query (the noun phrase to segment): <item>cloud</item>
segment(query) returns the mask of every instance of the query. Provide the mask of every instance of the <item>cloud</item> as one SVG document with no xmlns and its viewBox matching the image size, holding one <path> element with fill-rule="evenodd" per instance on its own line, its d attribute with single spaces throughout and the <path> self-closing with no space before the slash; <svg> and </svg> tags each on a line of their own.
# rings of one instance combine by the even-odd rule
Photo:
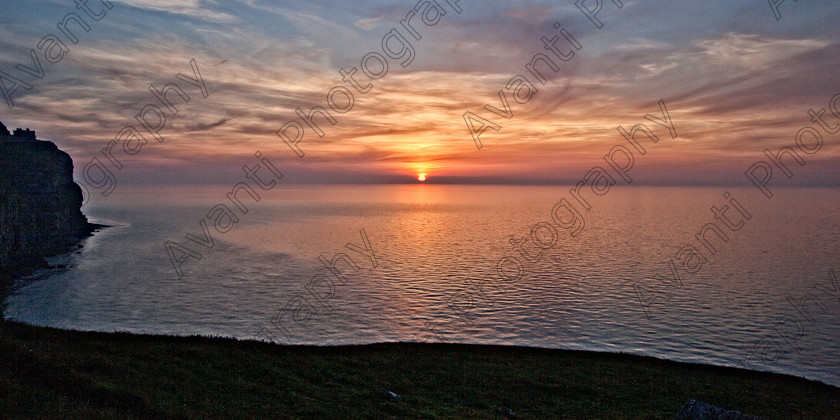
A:
<svg viewBox="0 0 840 420">
<path fill-rule="evenodd" d="M 789 59 L 797 55 L 810 51 L 826 47 L 830 42 L 816 39 L 781 39 L 761 36 L 756 34 L 738 34 L 730 32 L 721 38 L 699 41 L 697 45 L 702 60 L 707 61 L 712 64 L 730 67 L 738 67 L 746 69 L 765 68 L 775 63 Z"/>
<path fill-rule="evenodd" d="M 373 18 L 371 19 L 361 19 L 355 22 L 354 26 L 364 30 L 369 31 L 379 26 L 379 22 L 383 18 Z"/>
<path fill-rule="evenodd" d="M 230 14 L 211 10 L 211 6 L 216 6 L 217 2 L 208 0 L 133 0 L 130 2 L 114 2 L 117 3 L 123 3 L 130 7 L 185 16 L 192 18 L 221 23 L 232 23 L 238 20 L 236 17 Z"/>
<path fill-rule="evenodd" d="M 220 127 L 226 124 L 234 118 L 225 118 L 212 123 L 198 124 L 188 124 L 184 126 L 191 131 L 204 131 L 209 130 Z"/>
</svg>

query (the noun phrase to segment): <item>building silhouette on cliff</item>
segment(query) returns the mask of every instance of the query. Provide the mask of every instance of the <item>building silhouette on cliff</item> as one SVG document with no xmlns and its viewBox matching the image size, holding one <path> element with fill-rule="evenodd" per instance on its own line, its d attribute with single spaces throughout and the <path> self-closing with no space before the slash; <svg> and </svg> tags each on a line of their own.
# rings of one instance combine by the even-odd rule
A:
<svg viewBox="0 0 840 420">
<path fill-rule="evenodd" d="M 35 131 L 28 129 L 29 128 L 23 129 L 19 128 L 15 129 L 14 133 L 10 133 L 7 127 L 0 121 L 0 142 L 7 142 L 30 141 L 36 141 L 36 136 Z"/>
</svg>

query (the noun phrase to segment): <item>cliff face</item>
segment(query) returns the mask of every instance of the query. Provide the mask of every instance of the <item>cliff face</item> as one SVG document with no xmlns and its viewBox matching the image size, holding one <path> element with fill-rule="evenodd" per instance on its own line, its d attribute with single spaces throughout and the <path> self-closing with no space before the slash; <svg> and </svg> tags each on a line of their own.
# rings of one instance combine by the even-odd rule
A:
<svg viewBox="0 0 840 420">
<path fill-rule="evenodd" d="M 73 165 L 70 155 L 58 149 L 52 142 L 35 140 L 21 141 L 17 138 L 0 135 L 0 275 L 35 265 L 40 265 L 43 257 L 64 251 L 72 244 L 90 233 L 92 227 L 80 210 L 83 199 L 81 189 L 72 179 Z"/>
</svg>

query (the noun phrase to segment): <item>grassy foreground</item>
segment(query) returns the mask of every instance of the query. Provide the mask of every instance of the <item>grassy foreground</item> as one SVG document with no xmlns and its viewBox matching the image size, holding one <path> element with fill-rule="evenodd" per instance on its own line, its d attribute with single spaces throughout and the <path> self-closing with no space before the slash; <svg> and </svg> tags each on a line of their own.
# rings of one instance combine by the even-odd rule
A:
<svg viewBox="0 0 840 420">
<path fill-rule="evenodd" d="M 337 347 L 282 346 L 226 339 L 166 337 L 63 331 L 0 321 L 0 418 L 34 417 L 45 418 L 69 417 L 104 418 L 120 417 L 237 418 L 273 417 L 342 418 L 431 418 L 436 417 L 503 418 L 507 407 L 519 418 L 672 418 L 689 397 L 728 409 L 770 418 L 836 418 L 840 412 L 840 389 L 795 377 L 664 361 L 646 357 L 586 352 L 490 346 L 434 344 L 385 344 Z M 384 390 L 400 395 L 397 399 Z"/>
</svg>

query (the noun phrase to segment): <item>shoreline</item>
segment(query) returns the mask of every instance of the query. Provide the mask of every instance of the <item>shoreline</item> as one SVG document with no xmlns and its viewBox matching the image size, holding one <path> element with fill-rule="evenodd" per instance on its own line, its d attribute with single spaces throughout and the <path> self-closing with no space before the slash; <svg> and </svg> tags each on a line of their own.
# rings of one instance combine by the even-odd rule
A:
<svg viewBox="0 0 840 420">
<path fill-rule="evenodd" d="M 212 336 L 196 334 L 190 335 L 184 335 L 160 333 L 140 333 L 123 330 L 108 331 L 90 330 L 34 325 L 22 321 L 5 319 L 0 310 L 0 323 L 15 324 L 25 327 L 58 331 L 81 334 L 98 334 L 144 338 L 165 339 L 198 339 L 230 341 L 248 343 L 262 344 L 287 348 L 310 349 L 326 349 L 359 348 L 384 345 L 441 345 L 469 347 L 483 347 L 529 351 L 564 352 L 607 356 L 611 355 L 644 358 L 667 363 L 675 363 L 717 369 L 730 369 L 760 374 L 768 374 L 811 382 L 840 390 L 840 385 L 835 385 L 819 379 L 814 379 L 789 373 L 746 368 L 739 365 L 727 365 L 677 360 L 638 353 L 620 351 L 616 352 L 597 350 L 575 349 L 544 347 L 513 344 L 490 344 L 457 342 L 407 341 L 388 341 L 354 344 L 298 344 L 278 343 L 251 338 L 239 338 L 227 336 Z"/>
<path fill-rule="evenodd" d="M 111 226 L 88 222 L 84 232 L 77 236 L 68 238 L 63 250 L 46 254 L 29 256 L 13 265 L 0 265 L 0 318 L 3 314 L 4 302 L 11 290 L 11 288 L 18 279 L 31 275 L 41 268 L 50 268 L 47 258 L 54 256 L 68 254 L 77 251 L 82 248 L 81 242 L 85 239 L 91 237 L 97 232 Z"/>
<path fill-rule="evenodd" d="M 840 388 L 819 382 L 789 375 L 666 360 L 629 354 L 507 346 L 434 343 L 388 343 L 336 346 L 283 345 L 238 339 L 74 331 L 32 326 L 13 321 L 0 321 L 0 359 L 7 367 L 0 376 L 0 406 L 22 416 L 48 416 L 63 413 L 133 417 L 186 415 L 192 417 L 222 412 L 234 416 L 276 416 L 280 407 L 281 416 L 349 417 L 502 417 L 496 410 L 503 406 L 524 417 L 673 417 L 688 399 L 697 399 L 716 406 L 766 418 L 798 416 L 832 418 L 840 411 Z M 385 397 L 380 388 L 400 397 Z"/>
</svg>

